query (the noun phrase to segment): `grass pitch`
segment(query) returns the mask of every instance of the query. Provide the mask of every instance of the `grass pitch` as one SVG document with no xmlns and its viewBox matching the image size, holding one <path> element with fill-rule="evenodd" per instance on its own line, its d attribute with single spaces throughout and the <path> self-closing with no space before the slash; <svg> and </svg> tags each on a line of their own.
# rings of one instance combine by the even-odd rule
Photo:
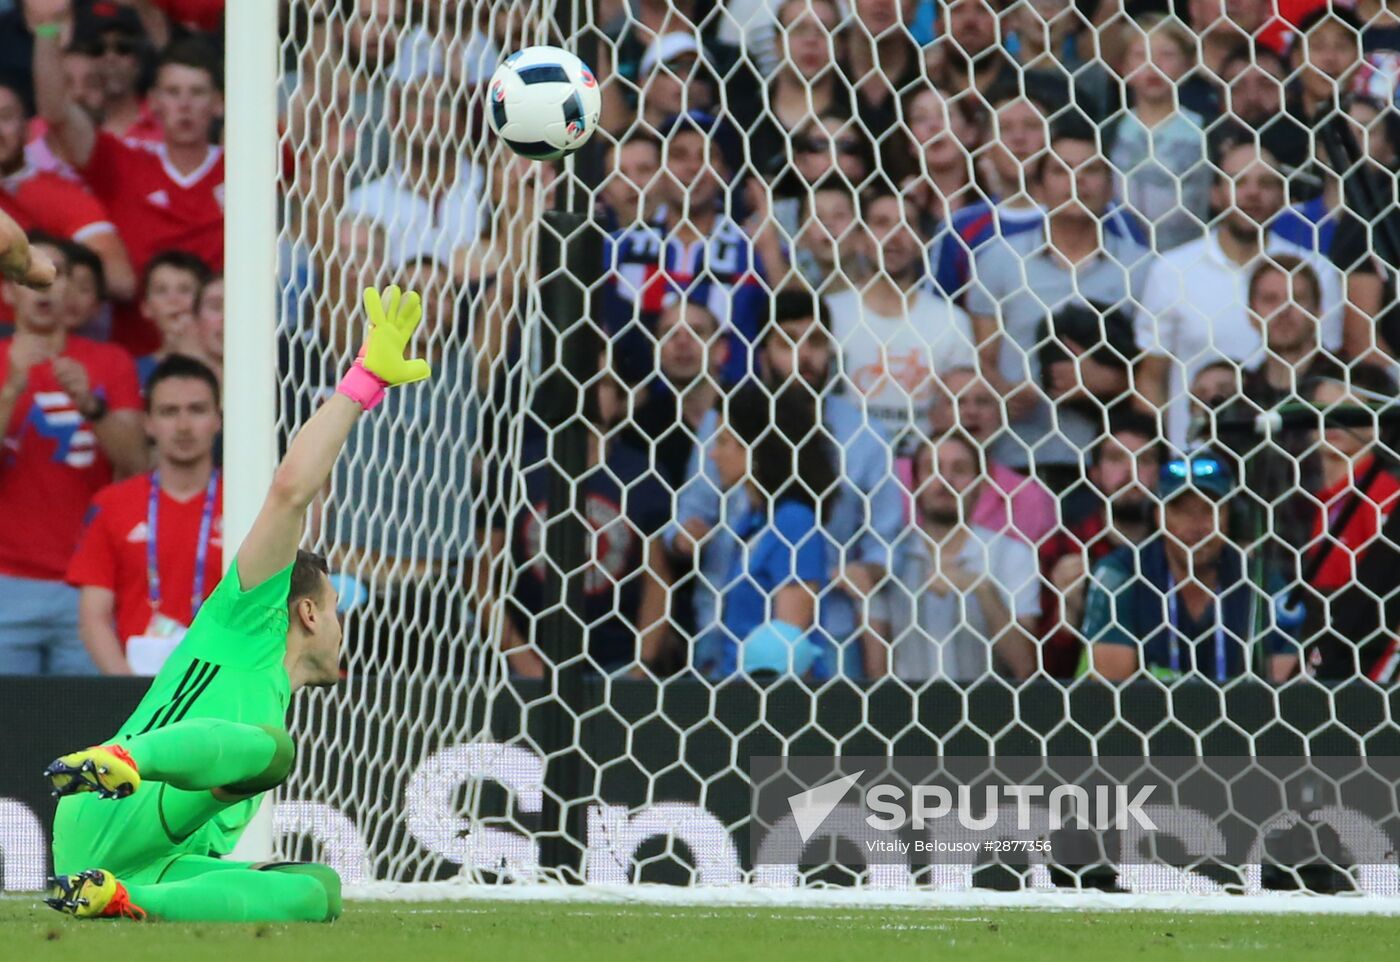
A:
<svg viewBox="0 0 1400 962">
<path fill-rule="evenodd" d="M 344 916 L 334 925 L 227 925 L 84 923 L 61 917 L 32 899 L 0 898 L 0 958 L 27 961 L 87 959 L 109 962 L 166 962 L 214 959 L 241 962 L 422 962 L 474 960 L 576 962 L 689 962 L 693 960 L 785 962 L 836 959 L 863 962 L 1012 959 L 1022 962 L 1113 960 L 1336 960 L 1393 958 L 1400 947 L 1400 919 L 1362 916 L 1254 916 L 1133 912 L 717 908 L 687 908 L 531 902 L 346 903 Z"/>
</svg>

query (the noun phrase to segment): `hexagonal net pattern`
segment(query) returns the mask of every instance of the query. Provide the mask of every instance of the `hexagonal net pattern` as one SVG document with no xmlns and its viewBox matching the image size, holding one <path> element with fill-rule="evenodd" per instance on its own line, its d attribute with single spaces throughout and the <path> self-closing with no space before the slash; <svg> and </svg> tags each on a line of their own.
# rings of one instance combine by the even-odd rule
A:
<svg viewBox="0 0 1400 962">
<path fill-rule="evenodd" d="M 360 288 L 393 281 L 423 292 L 427 316 L 415 346 L 435 367 L 431 381 L 395 392 L 356 428 L 317 516 L 314 547 L 329 554 L 345 610 L 345 685 L 298 702 L 295 726 L 304 757 L 278 808 L 283 855 L 318 851 L 355 880 L 581 878 L 591 881 L 751 882 L 748 758 L 764 754 L 1395 755 L 1392 685 L 1400 662 L 1394 418 L 1396 320 L 1399 19 L 1384 3 L 1195 0 L 1178 6 L 1110 0 L 617 0 L 560 7 L 555 1 L 290 0 L 282 39 L 280 425 L 289 436 L 331 389 L 360 344 Z M 602 124 L 581 151 L 554 163 L 515 158 L 486 125 L 488 78 L 510 51 L 544 42 L 589 60 L 603 90 Z M 799 883 L 971 885 L 820 864 Z M 1097 868 L 1016 874 L 1013 887 L 1103 887 Z M 1117 886 L 1225 891 L 1207 875 L 1145 876 L 1120 873 Z M 546 212 L 571 205 L 587 214 L 577 231 Z"/>
</svg>

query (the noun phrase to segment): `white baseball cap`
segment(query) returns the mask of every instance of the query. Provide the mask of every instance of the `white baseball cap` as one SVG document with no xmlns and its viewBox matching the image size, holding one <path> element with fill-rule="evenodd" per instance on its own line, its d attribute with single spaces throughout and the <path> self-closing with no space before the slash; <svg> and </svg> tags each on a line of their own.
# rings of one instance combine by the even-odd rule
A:
<svg viewBox="0 0 1400 962">
<path fill-rule="evenodd" d="M 698 57 L 702 51 L 693 33 L 685 32 L 673 32 L 660 35 L 649 45 L 640 63 L 640 73 L 647 74 L 660 64 L 669 63 L 678 57 L 689 54 Z"/>
</svg>

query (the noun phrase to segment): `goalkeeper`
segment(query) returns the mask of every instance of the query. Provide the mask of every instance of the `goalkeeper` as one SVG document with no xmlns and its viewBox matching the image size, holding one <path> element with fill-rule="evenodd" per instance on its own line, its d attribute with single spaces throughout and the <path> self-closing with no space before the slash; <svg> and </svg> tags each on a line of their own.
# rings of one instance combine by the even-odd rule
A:
<svg viewBox="0 0 1400 962">
<path fill-rule="evenodd" d="M 81 918 L 114 917 L 184 921 L 331 921 L 340 914 L 340 879 L 327 865 L 305 863 L 256 864 L 222 859 L 234 846 L 264 793 L 285 781 L 296 753 L 284 724 L 292 692 L 304 686 L 329 686 L 338 682 L 341 629 L 324 559 L 298 549 L 306 509 L 324 485 L 359 414 L 380 402 L 385 388 L 425 379 L 430 372 L 426 361 L 405 359 L 406 348 L 422 315 L 419 296 L 392 288 L 364 292 L 369 324 L 366 344 L 333 396 L 297 433 L 275 475 L 267 497 L 236 558 L 136 710 L 107 745 L 63 755 L 45 770 L 61 800 L 56 814 L 53 839 L 55 882 L 48 905 Z"/>
</svg>

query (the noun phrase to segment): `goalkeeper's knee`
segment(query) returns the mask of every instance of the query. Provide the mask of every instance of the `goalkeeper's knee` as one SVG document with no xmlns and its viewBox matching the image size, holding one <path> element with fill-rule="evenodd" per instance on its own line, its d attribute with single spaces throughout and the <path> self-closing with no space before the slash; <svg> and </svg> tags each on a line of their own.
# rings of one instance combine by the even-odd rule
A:
<svg viewBox="0 0 1400 962">
<path fill-rule="evenodd" d="M 274 740 L 275 746 L 272 758 L 264 770 L 248 779 L 224 787 L 224 791 L 234 795 L 252 796 L 270 790 L 282 784 L 290 774 L 295 761 L 295 746 L 286 730 L 269 726 L 259 726 Z"/>
</svg>

